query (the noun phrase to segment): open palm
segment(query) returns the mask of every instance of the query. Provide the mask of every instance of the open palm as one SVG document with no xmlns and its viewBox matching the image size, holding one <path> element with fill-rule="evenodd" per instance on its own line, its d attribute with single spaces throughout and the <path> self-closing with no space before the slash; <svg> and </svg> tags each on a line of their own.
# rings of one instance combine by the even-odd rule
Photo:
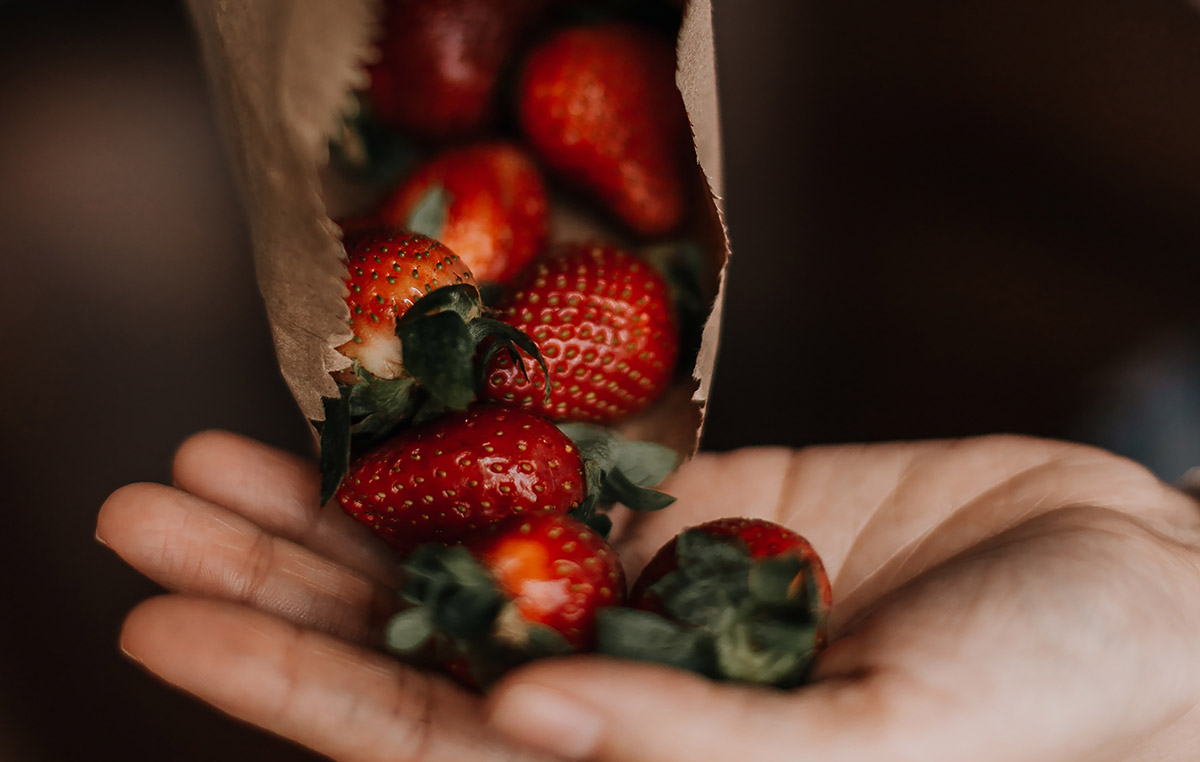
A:
<svg viewBox="0 0 1200 762">
<path fill-rule="evenodd" d="M 1090 448 L 1014 437 L 801 450 L 757 449 L 697 457 L 667 487 L 680 501 L 665 511 L 619 524 L 615 540 L 631 573 L 680 528 L 719 516 L 744 515 L 776 519 L 807 536 L 824 558 L 834 586 L 833 643 L 817 664 L 815 684 L 791 693 L 718 685 L 664 668 L 583 656 L 534 664 L 507 678 L 485 702 L 438 678 L 409 669 L 372 649 L 381 623 L 391 611 L 396 564 L 385 547 L 334 508 L 316 506 L 313 465 L 233 435 L 207 432 L 186 442 L 175 459 L 176 488 L 136 484 L 114 493 L 100 513 L 99 536 L 130 563 L 174 592 L 138 606 L 126 623 L 121 645 L 152 672 L 222 710 L 341 760 L 439 760 L 544 759 L 536 750 L 608 762 L 795 759 L 1145 762 L 1191 758 L 1200 741 L 1200 604 L 1200 506 L 1129 462 Z"/>
</svg>

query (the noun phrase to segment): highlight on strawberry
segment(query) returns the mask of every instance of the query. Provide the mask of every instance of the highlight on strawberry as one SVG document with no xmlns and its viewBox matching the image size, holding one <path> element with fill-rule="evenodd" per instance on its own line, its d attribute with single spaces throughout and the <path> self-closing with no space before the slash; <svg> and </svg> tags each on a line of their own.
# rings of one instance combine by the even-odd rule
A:
<svg viewBox="0 0 1200 762">
<path fill-rule="evenodd" d="M 599 619 L 597 650 L 613 656 L 668 664 L 717 679 L 793 687 L 803 683 L 816 655 L 825 644 L 827 621 L 832 601 L 831 587 L 821 560 L 806 538 L 780 525 L 761 519 L 728 518 L 711 521 L 682 532 L 659 550 L 636 581 L 630 596 L 630 608 L 606 610 Z"/>
</svg>

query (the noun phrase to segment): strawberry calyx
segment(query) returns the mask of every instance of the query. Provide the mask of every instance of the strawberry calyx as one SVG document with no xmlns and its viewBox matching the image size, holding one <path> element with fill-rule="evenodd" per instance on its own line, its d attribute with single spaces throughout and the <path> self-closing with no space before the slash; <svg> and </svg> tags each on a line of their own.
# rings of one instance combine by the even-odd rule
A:
<svg viewBox="0 0 1200 762">
<path fill-rule="evenodd" d="M 676 501 L 674 497 L 655 489 L 678 465 L 679 455 L 672 449 L 657 443 L 627 440 L 613 430 L 593 424 L 572 422 L 558 424 L 558 428 L 575 442 L 579 449 L 584 468 L 586 495 L 584 501 L 571 512 L 574 517 L 587 523 L 604 536 L 612 523 L 597 510 L 618 503 L 638 512 L 658 511 Z"/>
<path fill-rule="evenodd" d="M 826 618 L 820 604 L 816 572 L 808 561 L 789 553 L 755 559 L 741 538 L 714 536 L 703 531 L 690 530 L 681 534 L 676 543 L 677 567 L 646 589 L 654 610 L 610 609 L 600 612 L 597 621 L 597 650 L 608 655 L 674 665 L 716 679 L 793 687 L 803 683 L 821 644 Z"/>
<path fill-rule="evenodd" d="M 443 238 L 446 221 L 452 197 L 442 184 L 437 184 L 430 187 L 421 197 L 413 207 L 405 223 L 404 227 L 409 230 L 439 240 Z"/>
<path fill-rule="evenodd" d="M 444 664 L 465 663 L 468 676 L 480 687 L 487 687 L 506 671 L 535 659 L 569 653 L 571 649 L 566 639 L 551 627 L 526 620 L 482 563 L 465 547 L 427 543 L 417 548 L 405 563 L 399 597 L 408 606 L 389 620 L 385 630 L 385 643 L 390 650 L 411 658 L 432 660 Z"/>
<path fill-rule="evenodd" d="M 339 383 L 339 397 L 324 399 L 325 420 L 318 425 L 321 441 L 322 504 L 332 498 L 348 469 L 352 450 L 366 448 L 393 433 L 399 427 L 429 420 L 449 410 L 463 410 L 476 399 L 490 361 L 500 352 L 507 352 L 514 365 L 525 368 L 520 353 L 528 354 L 548 373 L 546 362 L 536 344 L 520 330 L 486 315 L 477 288 L 468 284 L 457 284 L 434 289 L 415 303 L 396 323 L 396 335 L 400 339 L 405 376 L 394 379 L 380 379 L 357 365 L 354 371 L 357 383 Z"/>
</svg>

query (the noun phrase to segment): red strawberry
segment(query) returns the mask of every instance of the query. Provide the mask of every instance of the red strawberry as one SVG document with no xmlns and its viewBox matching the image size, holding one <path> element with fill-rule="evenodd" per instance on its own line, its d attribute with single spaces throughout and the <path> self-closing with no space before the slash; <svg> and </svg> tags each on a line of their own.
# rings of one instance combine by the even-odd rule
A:
<svg viewBox="0 0 1200 762">
<path fill-rule="evenodd" d="M 508 282 L 544 247 L 547 230 L 547 203 L 544 185 L 538 168 L 522 150 L 509 143 L 489 143 L 445 151 L 416 169 L 412 175 L 391 194 L 378 211 L 377 217 L 385 224 L 418 230 L 440 241 L 459 256 L 479 281 Z M 423 209 L 430 199 L 436 208 L 432 210 Z M 414 213 L 419 211 L 424 219 L 414 220 Z"/>
<path fill-rule="evenodd" d="M 623 610 L 601 622 L 601 650 L 612 655 L 670 663 L 721 678 L 790 686 L 802 682 L 815 655 L 826 643 L 826 624 L 832 601 L 831 587 L 821 560 L 805 537 L 772 522 L 760 519 L 728 518 L 708 522 L 682 532 L 659 550 L 635 583 L 629 603 L 641 611 Z"/>
<path fill-rule="evenodd" d="M 379 61 L 370 67 L 370 100 L 379 119 L 390 126 L 431 139 L 473 133 L 484 127 L 493 115 L 495 86 L 523 31 L 545 5 L 545 0 L 388 0 L 385 11 Z"/>
<path fill-rule="evenodd" d="M 562 514 L 580 505 L 585 497 L 585 474 L 579 450 L 569 438 L 546 420 L 519 410 L 483 404 L 464 411 L 448 413 L 428 423 L 408 429 L 355 460 L 336 495 L 346 513 L 369 527 L 399 550 L 407 550 L 426 542 L 459 542 L 499 522 L 519 515 Z"/>
<path fill-rule="evenodd" d="M 619 22 L 565 29 L 549 37 L 531 52 L 520 79 L 517 110 L 519 122 L 531 145 L 549 166 L 595 195 L 634 231 L 648 236 L 669 233 L 681 223 L 685 205 L 685 151 L 690 145 L 686 115 L 674 80 L 675 58 L 671 44 L 647 30 Z"/>
<path fill-rule="evenodd" d="M 664 391 L 672 375 L 678 351 L 678 333 L 668 286 L 656 270 L 633 256 L 606 244 L 571 244 L 529 269 L 499 306 L 504 322 L 531 335 L 550 367 L 550 397 L 544 399 L 545 377 L 540 367 L 526 362 L 527 379 L 505 354 L 493 360 L 483 392 L 488 399 L 515 404 L 558 420 L 613 422 L 644 409 Z"/>
<path fill-rule="evenodd" d="M 509 524 L 501 531 L 483 537 L 470 548 L 490 571 L 502 590 L 510 596 L 525 621 L 548 626 L 560 633 L 575 650 L 591 647 L 594 637 L 594 619 L 598 607 L 622 604 L 625 596 L 625 578 L 616 554 L 598 534 L 583 523 L 568 516 L 538 516 L 522 522 Z"/>
<path fill-rule="evenodd" d="M 535 658 L 589 649 L 594 641 L 597 610 L 618 605 L 624 600 L 624 574 L 615 552 L 593 529 L 569 516 L 544 514 L 506 523 L 469 546 L 423 545 L 406 561 L 401 596 L 411 607 L 393 617 L 387 628 L 387 646 L 403 654 L 430 653 L 451 672 L 470 685 L 486 686 L 508 669 Z"/>
<path fill-rule="evenodd" d="M 350 311 L 349 323 L 354 333 L 353 338 L 337 349 L 359 367 L 376 377 L 386 379 L 396 378 L 404 373 L 401 344 L 396 335 L 396 323 L 421 297 L 442 286 L 460 284 L 474 285 L 474 279 L 469 269 L 450 249 L 423 235 L 390 229 L 364 230 L 355 228 L 346 240 L 348 273 L 346 301 Z M 356 374 L 353 369 L 340 375 L 340 380 L 353 383 Z"/>
</svg>

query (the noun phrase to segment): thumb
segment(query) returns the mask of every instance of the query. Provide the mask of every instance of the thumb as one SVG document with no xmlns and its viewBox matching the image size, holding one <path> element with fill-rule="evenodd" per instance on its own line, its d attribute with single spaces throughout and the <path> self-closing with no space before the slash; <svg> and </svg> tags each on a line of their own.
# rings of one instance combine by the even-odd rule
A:
<svg viewBox="0 0 1200 762">
<path fill-rule="evenodd" d="M 886 725 L 868 683 L 849 681 L 827 681 L 792 692 L 714 683 L 679 670 L 601 657 L 578 657 L 540 662 L 509 675 L 492 691 L 487 704 L 488 720 L 496 730 L 522 743 L 567 759 L 603 762 L 699 762 L 703 760 L 769 760 L 803 758 L 830 760 L 887 759 Z"/>
</svg>

